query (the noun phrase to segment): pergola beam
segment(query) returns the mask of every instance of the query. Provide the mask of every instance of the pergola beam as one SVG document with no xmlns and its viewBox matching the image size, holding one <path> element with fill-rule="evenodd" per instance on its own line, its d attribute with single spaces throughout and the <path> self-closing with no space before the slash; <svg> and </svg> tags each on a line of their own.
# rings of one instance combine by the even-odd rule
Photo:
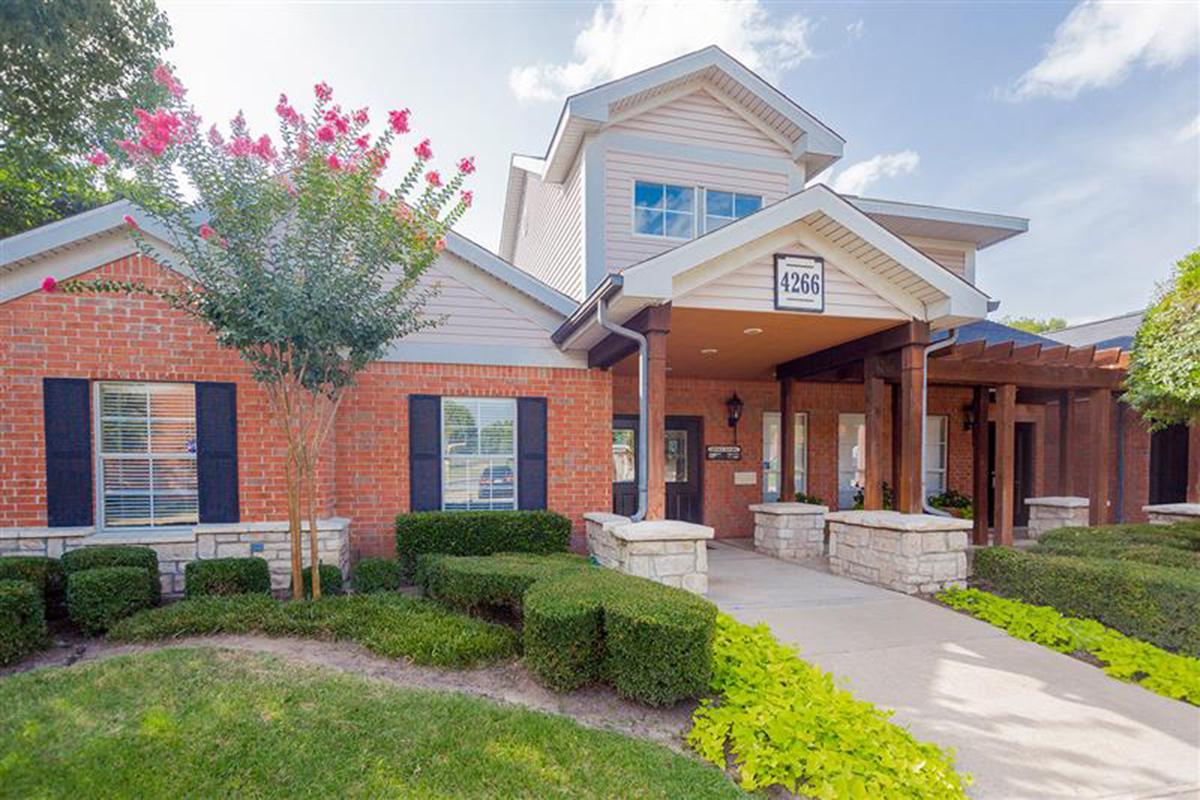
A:
<svg viewBox="0 0 1200 800">
<path fill-rule="evenodd" d="M 924 346 L 929 343 L 929 327 L 927 323 L 913 321 L 848 342 L 776 365 L 775 374 L 777 379 L 803 380 L 813 375 L 827 372 L 853 362 L 859 362 L 870 356 L 877 355 L 912 345 Z"/>
<path fill-rule="evenodd" d="M 1099 367 L 1046 366 L 1037 364 L 972 361 L 951 361 L 944 358 L 932 358 L 929 364 L 929 379 L 931 383 L 951 385 L 983 385 L 996 386 L 1006 384 L 1014 384 L 1026 388 L 1060 389 L 1066 387 L 1081 389 L 1103 388 L 1111 390 L 1119 389 L 1124 377 L 1124 370 Z"/>
</svg>

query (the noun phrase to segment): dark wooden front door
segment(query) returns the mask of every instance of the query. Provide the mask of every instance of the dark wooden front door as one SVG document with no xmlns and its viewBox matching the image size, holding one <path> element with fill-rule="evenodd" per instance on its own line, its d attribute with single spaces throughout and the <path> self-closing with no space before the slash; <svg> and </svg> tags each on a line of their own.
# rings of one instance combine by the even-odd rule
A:
<svg viewBox="0 0 1200 800">
<path fill-rule="evenodd" d="M 1013 523 L 1015 527 L 1028 526 L 1029 508 L 1025 500 L 1032 496 L 1034 484 L 1034 434 L 1036 429 L 1034 423 L 1019 422 L 1014 424 L 1014 440 Z M 995 484 L 996 434 L 995 423 L 989 422 L 988 489 L 988 526 L 995 526 Z"/>
<path fill-rule="evenodd" d="M 703 455 L 702 450 L 702 419 L 698 417 L 672 417 L 666 417 L 666 437 L 662 445 L 666 452 L 666 518 L 698 523 L 702 521 L 701 475 Z M 634 514 L 637 508 L 636 451 L 637 417 L 630 415 L 616 415 L 613 422 L 613 512 L 625 516 Z"/>
<path fill-rule="evenodd" d="M 1155 432 L 1151 436 L 1149 475 L 1149 504 L 1181 503 L 1186 501 L 1188 464 L 1188 428 L 1184 425 L 1174 425 Z"/>
</svg>

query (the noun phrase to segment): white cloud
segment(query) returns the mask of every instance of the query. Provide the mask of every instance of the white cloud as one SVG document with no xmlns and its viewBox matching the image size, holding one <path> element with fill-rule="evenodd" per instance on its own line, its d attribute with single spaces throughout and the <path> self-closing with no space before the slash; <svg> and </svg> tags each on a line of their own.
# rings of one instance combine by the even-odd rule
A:
<svg viewBox="0 0 1200 800">
<path fill-rule="evenodd" d="M 852 41 L 860 39 L 863 35 L 865 24 L 863 19 L 859 19 L 854 22 L 847 25 L 846 29 L 849 39 Z"/>
<path fill-rule="evenodd" d="M 1168 68 L 1177 66 L 1200 48 L 1200 11 L 1193 2 L 1113 2 L 1109 0 L 1087 0 L 1077 5 L 1058 27 L 1043 59 L 1017 80 L 1010 94 L 1017 99 L 1041 96 L 1072 98 L 1085 89 L 1113 86 L 1123 80 L 1135 65 Z"/>
<path fill-rule="evenodd" d="M 872 184 L 882 178 L 894 177 L 914 172 L 920 164 L 919 154 L 911 149 L 896 153 L 882 154 L 850 165 L 834 176 L 830 182 L 831 188 L 840 193 L 847 194 L 860 195 Z"/>
<path fill-rule="evenodd" d="M 508 83 L 517 98 L 523 100 L 553 100 L 613 78 L 623 76 L 715 43 L 770 81 L 813 55 L 808 41 L 813 27 L 807 19 L 798 15 L 773 19 L 759 0 L 680 2 L 649 2 L 645 0 L 613 0 L 597 5 L 589 24 L 575 37 L 573 58 L 564 63 L 541 63 L 513 68 Z"/>
</svg>

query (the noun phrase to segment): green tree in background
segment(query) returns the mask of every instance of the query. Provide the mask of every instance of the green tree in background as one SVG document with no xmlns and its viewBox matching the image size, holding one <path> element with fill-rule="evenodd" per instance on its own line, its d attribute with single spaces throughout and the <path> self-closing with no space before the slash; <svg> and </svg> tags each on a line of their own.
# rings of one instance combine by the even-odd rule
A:
<svg viewBox="0 0 1200 800">
<path fill-rule="evenodd" d="M 1001 319 L 1002 324 L 1033 334 L 1039 334 L 1061 330 L 1067 326 L 1066 319 L 1054 317 L 1042 319 L 1030 317 L 1005 317 Z"/>
<path fill-rule="evenodd" d="M 1177 262 L 1173 277 L 1160 287 L 1156 302 L 1147 312 L 1136 335 L 1127 382 L 1127 392 L 1124 397 L 1154 428 L 1183 423 L 1200 424 L 1200 247 Z"/>
<path fill-rule="evenodd" d="M 11 235 L 95 206 L 110 198 L 84 156 L 95 148 L 108 149 L 125 126 L 131 105 L 152 110 L 164 101 L 166 92 L 149 77 L 172 40 L 168 19 L 151 0 L 0 0 L 0 237 Z"/>
</svg>

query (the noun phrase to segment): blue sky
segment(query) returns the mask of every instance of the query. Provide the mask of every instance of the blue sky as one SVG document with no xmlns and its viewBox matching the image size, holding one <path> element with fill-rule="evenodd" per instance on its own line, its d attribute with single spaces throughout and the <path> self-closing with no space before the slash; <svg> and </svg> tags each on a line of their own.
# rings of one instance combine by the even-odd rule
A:
<svg viewBox="0 0 1200 800">
<path fill-rule="evenodd" d="M 415 139 L 428 135 L 445 169 L 460 155 L 476 154 L 475 204 L 459 229 L 485 246 L 496 248 L 509 153 L 543 153 L 566 93 L 712 43 L 721 44 L 846 138 L 845 158 L 818 179 L 869 196 L 1028 216 L 1031 232 L 979 254 L 979 283 L 1002 302 L 1001 314 L 1065 317 L 1074 322 L 1121 313 L 1146 303 L 1175 260 L 1200 242 L 1200 5 L 1185 3 L 747 3 L 692 3 L 224 4 L 163 3 L 174 27 L 176 46 L 169 56 L 205 119 L 224 120 L 243 108 L 254 130 L 274 130 L 273 107 L 281 90 L 307 105 L 315 81 L 327 80 L 346 107 L 412 108 Z"/>
</svg>

